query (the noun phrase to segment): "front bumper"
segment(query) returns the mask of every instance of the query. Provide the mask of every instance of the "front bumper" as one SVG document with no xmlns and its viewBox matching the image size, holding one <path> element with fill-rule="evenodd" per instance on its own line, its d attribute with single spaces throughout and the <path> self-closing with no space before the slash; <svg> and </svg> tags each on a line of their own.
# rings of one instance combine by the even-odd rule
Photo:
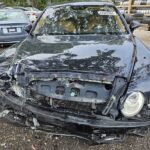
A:
<svg viewBox="0 0 150 150">
<path fill-rule="evenodd" d="M 21 98 L 17 98 L 3 92 L 0 92 L 0 94 L 3 98 L 5 102 L 6 103 L 19 111 L 28 112 L 31 114 L 32 114 L 40 121 L 50 124 L 55 124 L 56 126 L 56 122 L 59 121 L 60 124 L 74 124 L 78 125 L 87 126 L 94 128 L 104 129 L 129 129 L 138 128 L 149 127 L 150 125 L 150 120 L 136 121 L 138 120 L 132 121 L 126 120 L 128 121 L 116 121 L 112 119 L 106 117 L 94 116 L 96 117 L 87 117 L 78 115 L 73 115 L 68 113 L 64 113 L 52 110 L 51 109 L 47 110 L 44 109 L 39 107 L 40 106 L 35 106 L 31 104 L 25 102 L 25 100 Z"/>
<path fill-rule="evenodd" d="M 0 36 L 0 44 L 11 44 L 19 42 L 24 40 L 28 35 L 29 34 L 24 34 L 16 35 L 18 34 L 14 35 L 16 34 L 12 35 L 2 36 Z"/>
<path fill-rule="evenodd" d="M 31 127 L 32 129 L 41 130 L 47 131 L 54 135 L 68 136 L 80 138 L 86 140 L 87 140 L 91 143 L 88 144 L 105 144 L 117 142 L 121 142 L 123 141 L 125 136 L 128 135 L 144 136 L 146 134 L 147 130 L 150 125 L 150 120 L 137 121 L 131 120 L 133 121 L 116 121 L 108 117 L 99 116 L 95 116 L 95 118 L 91 116 L 74 115 L 66 112 L 66 113 L 59 112 L 55 110 L 49 109 L 49 110 L 41 108 L 39 106 L 28 103 L 26 103 L 26 100 L 19 97 L 17 98 L 5 92 L 0 91 L 1 100 L 10 110 L 14 112 L 10 112 L 9 116 L 5 116 L 7 117 L 5 118 L 14 123 L 20 124 L 21 125 L 26 126 L 26 122 L 33 120 L 37 120 L 36 124 L 39 124 L 39 126 L 35 125 L 34 122 L 30 122 L 27 126 Z M 17 116 L 21 114 L 24 116 L 20 116 Z M 22 117 L 26 118 L 22 120 Z M 15 119 L 18 118 L 17 120 Z"/>
</svg>

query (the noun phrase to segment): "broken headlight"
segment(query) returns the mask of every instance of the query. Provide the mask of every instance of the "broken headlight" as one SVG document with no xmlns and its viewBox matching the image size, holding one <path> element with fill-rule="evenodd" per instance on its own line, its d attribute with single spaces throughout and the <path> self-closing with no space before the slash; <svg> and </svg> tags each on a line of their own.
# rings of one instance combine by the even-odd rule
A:
<svg viewBox="0 0 150 150">
<path fill-rule="evenodd" d="M 126 99 L 123 104 L 123 106 L 121 110 L 122 114 L 126 117 L 133 117 L 135 116 L 140 112 L 144 105 L 145 99 L 144 95 L 140 92 L 134 92 L 130 94 Z"/>
</svg>

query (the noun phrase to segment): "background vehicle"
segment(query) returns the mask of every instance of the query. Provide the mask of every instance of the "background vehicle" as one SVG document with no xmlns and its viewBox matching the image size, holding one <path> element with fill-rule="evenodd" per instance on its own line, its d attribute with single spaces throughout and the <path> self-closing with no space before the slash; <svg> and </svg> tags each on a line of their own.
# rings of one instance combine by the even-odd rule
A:
<svg viewBox="0 0 150 150">
<path fill-rule="evenodd" d="M 26 31 L 24 29 L 25 26 L 29 24 L 30 24 L 30 22 L 27 15 L 21 10 L 11 9 L 1 9 L 0 12 L 0 30 L 1 28 L 0 33 L 0 44 L 10 44 L 18 42 L 24 40 L 27 36 L 28 35 Z"/>
<path fill-rule="evenodd" d="M 32 23 L 35 22 L 39 15 L 40 15 L 42 11 L 38 10 L 37 8 L 31 7 L 16 7 L 16 9 L 20 9 L 24 11 L 28 16 L 29 18 Z"/>
<path fill-rule="evenodd" d="M 0 3 L 0 8 L 4 8 L 5 5 L 1 2 Z"/>
<path fill-rule="evenodd" d="M 51 125 L 59 127 L 63 129 L 63 131 L 89 139 L 96 143 L 106 143 L 115 140 L 122 140 L 123 136 L 130 134 L 135 135 L 142 134 L 150 125 L 150 113 L 149 115 L 150 103 L 149 99 L 150 93 L 150 80 L 149 76 L 150 72 L 149 66 L 150 62 L 150 51 L 136 38 L 131 33 L 140 25 L 133 21 L 128 25 L 124 18 L 113 4 L 109 2 L 78 2 L 76 3 L 68 3 L 60 5 L 55 5 L 48 7 L 33 28 L 26 27 L 30 33 L 28 37 L 20 44 L 4 51 L 0 56 L 1 60 L 0 67 L 1 88 L 0 92 L 3 110 L 8 110 L 8 115 L 14 122 L 14 118 L 19 122 L 25 124 L 27 121 L 29 126 L 33 125 L 37 129 L 48 129 Z"/>
</svg>

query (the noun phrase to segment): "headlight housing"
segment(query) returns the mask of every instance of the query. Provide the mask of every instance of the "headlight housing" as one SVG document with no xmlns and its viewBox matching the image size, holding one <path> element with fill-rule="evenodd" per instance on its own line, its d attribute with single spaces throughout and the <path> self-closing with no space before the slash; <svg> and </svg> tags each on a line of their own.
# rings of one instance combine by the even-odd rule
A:
<svg viewBox="0 0 150 150">
<path fill-rule="evenodd" d="M 122 107 L 121 112 L 125 117 L 129 117 L 128 118 L 136 116 L 141 110 L 143 107 L 145 102 L 145 98 L 143 94 L 140 92 L 134 92 L 130 94 L 126 99 L 123 104 L 123 109 Z"/>
</svg>

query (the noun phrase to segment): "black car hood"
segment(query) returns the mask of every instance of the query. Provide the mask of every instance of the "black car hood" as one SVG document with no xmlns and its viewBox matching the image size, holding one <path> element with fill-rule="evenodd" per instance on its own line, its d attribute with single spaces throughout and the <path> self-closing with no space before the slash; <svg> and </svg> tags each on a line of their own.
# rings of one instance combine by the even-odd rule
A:
<svg viewBox="0 0 150 150">
<path fill-rule="evenodd" d="M 99 73 L 106 74 L 110 74 L 115 76 L 119 76 L 128 77 L 132 71 L 135 58 L 135 48 L 131 36 L 127 35 L 81 35 L 71 36 L 65 35 L 61 36 L 46 36 L 28 37 L 19 47 L 17 53 L 16 58 L 14 63 L 18 63 L 24 65 L 24 69 L 40 71 L 49 70 L 81 71 Z"/>
</svg>

